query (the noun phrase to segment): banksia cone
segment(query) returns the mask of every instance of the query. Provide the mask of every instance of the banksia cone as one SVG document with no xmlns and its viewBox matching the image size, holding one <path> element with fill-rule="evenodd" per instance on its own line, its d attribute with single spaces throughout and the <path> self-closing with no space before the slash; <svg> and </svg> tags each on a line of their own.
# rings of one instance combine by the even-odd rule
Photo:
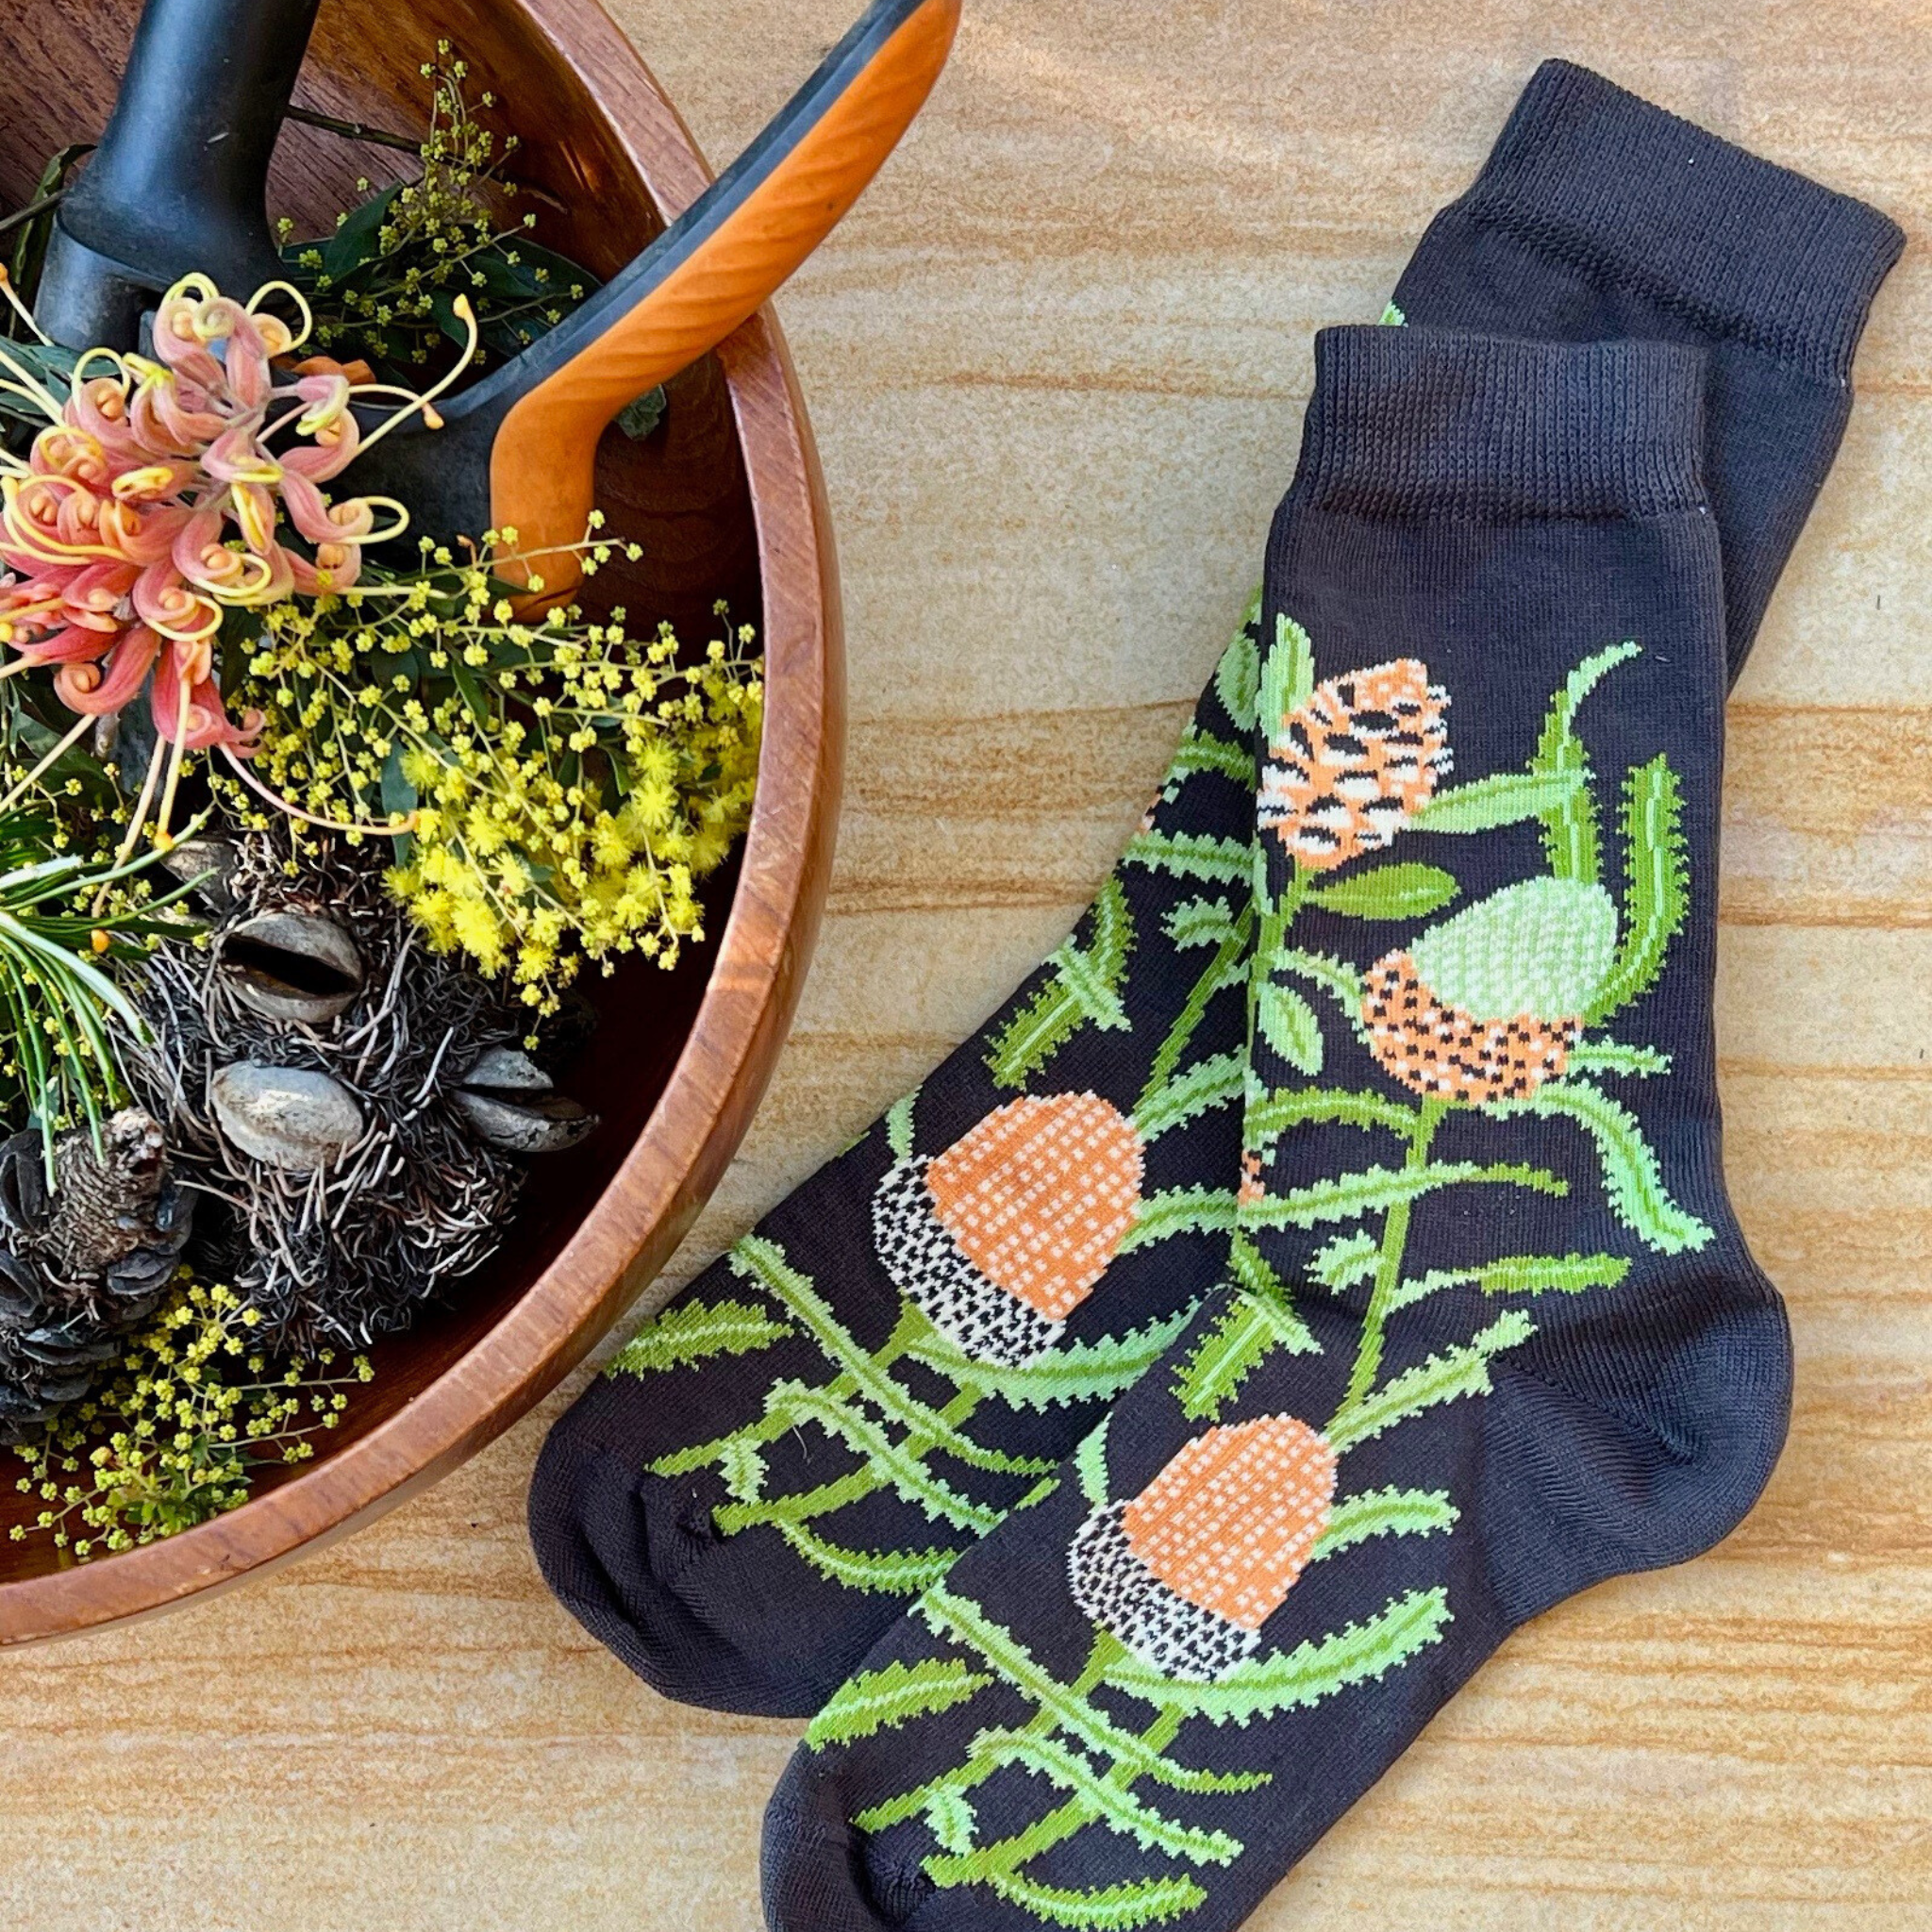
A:
<svg viewBox="0 0 1932 1932">
<path fill-rule="evenodd" d="M 1216 1680 L 1257 1647 L 1261 1628 L 1299 1576 L 1328 1524 L 1336 1482 L 1337 1454 L 1323 1435 L 1291 1416 L 1274 1416 L 1214 1429 L 1188 1443 L 1133 1500 L 1095 1511 L 1075 1534 L 1068 1560 L 1074 1601 L 1095 1625 L 1109 1632 L 1143 1663 L 1168 1676 L 1199 1683 Z"/>
<path fill-rule="evenodd" d="M 1400 659 L 1324 681 L 1285 721 L 1263 767 L 1257 808 L 1258 823 L 1274 828 L 1289 855 L 1309 870 L 1325 871 L 1389 845 L 1406 818 L 1428 800 L 1451 762 L 1443 714 L 1450 700 L 1445 690 L 1428 683 L 1426 667 L 1416 659 Z"/>
<path fill-rule="evenodd" d="M 57 1191 L 47 1189 L 41 1133 L 25 1131 L 0 1143 L 0 1442 L 22 1441 L 46 1422 L 61 1406 L 85 1394 L 103 1367 L 122 1353 L 125 1334 L 155 1312 L 175 1274 L 190 1231 L 193 1198 L 168 1179 L 160 1128 L 147 1114 L 127 1108 L 104 1123 L 99 1150 L 85 1128 L 66 1136 L 56 1145 Z"/>
<path fill-rule="evenodd" d="M 1546 877 L 1507 888 L 1375 962 L 1363 980 L 1362 1017 L 1374 1057 L 1390 1075 L 1422 1096 L 1472 1105 L 1529 1097 L 1547 1080 L 1562 1074 L 1592 998 L 1610 968 L 1617 944 L 1615 905 L 1599 887 Z"/>
<path fill-rule="evenodd" d="M 1110 1103 L 1088 1092 L 1013 1100 L 984 1118 L 948 1150 L 930 1161 L 901 1159 L 884 1175 L 874 1199 L 875 1249 L 894 1285 L 967 1354 L 1015 1367 L 1054 1345 L 1070 1312 L 1091 1291 L 1112 1260 L 1139 1206 L 1143 1162 L 1141 1135 Z"/>
</svg>

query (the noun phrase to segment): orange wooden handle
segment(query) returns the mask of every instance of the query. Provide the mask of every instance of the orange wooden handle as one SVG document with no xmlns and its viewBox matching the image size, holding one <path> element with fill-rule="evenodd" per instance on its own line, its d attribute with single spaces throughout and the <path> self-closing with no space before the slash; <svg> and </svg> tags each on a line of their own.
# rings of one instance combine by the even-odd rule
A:
<svg viewBox="0 0 1932 1932">
<path fill-rule="evenodd" d="M 603 428 L 628 403 L 688 366 L 755 313 L 853 205 L 919 110 L 948 57 L 961 0 L 926 0 L 893 33 L 778 165 L 683 262 L 598 338 L 517 401 L 496 432 L 491 461 L 491 522 L 497 530 L 515 529 L 519 553 L 571 545 L 582 539 L 593 503 L 594 446 Z M 566 596 L 578 578 L 575 558 L 560 554 L 541 559 L 541 603 Z M 511 581 L 527 581 L 528 572 L 508 562 L 501 567 Z"/>
</svg>

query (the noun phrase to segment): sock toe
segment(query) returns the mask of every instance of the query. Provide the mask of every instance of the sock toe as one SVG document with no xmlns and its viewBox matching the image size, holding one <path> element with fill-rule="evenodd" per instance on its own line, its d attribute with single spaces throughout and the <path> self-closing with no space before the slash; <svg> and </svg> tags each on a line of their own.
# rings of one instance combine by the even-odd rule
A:
<svg viewBox="0 0 1932 1932">
<path fill-rule="evenodd" d="M 702 1508 L 638 1467 L 637 1453 L 613 1447 L 611 1431 L 599 1427 L 601 1388 L 594 1388 L 551 1429 L 533 1472 L 527 1506 L 529 1532 L 541 1573 L 552 1591 L 587 1630 L 660 1694 L 675 1700 L 745 1715 L 807 1716 L 815 1706 L 723 1637 L 703 1615 L 701 1600 L 682 1585 L 718 1543 Z"/>
<path fill-rule="evenodd" d="M 935 1889 L 917 1870 L 898 1878 L 878 1872 L 868 1855 L 869 1839 L 850 1826 L 841 1783 L 803 1751 L 789 1765 L 769 1804 L 764 1818 L 760 1862 L 762 1901 L 769 1932 L 901 1932 Z"/>
</svg>

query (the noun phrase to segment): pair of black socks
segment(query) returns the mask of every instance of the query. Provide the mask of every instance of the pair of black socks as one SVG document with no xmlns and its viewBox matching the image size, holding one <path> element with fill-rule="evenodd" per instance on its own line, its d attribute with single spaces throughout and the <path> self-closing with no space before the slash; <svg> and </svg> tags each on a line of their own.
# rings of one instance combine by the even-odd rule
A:
<svg viewBox="0 0 1932 1932">
<path fill-rule="evenodd" d="M 1141 830 L 1076 932 L 987 1029 L 646 1325 L 550 1436 L 531 1495 L 532 1532 L 547 1578 L 585 1624 L 665 1693 L 723 1708 L 816 1716 L 767 1819 L 767 1912 L 776 1928 L 1235 1925 L 1517 1624 L 1591 1581 L 1705 1550 L 1751 1507 L 1783 1441 L 1790 1365 L 1782 1305 L 1743 1247 L 1721 1181 L 1710 1010 L 1724 698 L 1844 429 L 1855 342 L 1901 238 L 1875 211 L 1737 150 L 1576 68 L 1552 62 L 1535 75 L 1474 187 L 1430 225 L 1383 325 L 1324 331 L 1299 466 L 1272 532 L 1262 595 L 1219 665 Z"/>
</svg>

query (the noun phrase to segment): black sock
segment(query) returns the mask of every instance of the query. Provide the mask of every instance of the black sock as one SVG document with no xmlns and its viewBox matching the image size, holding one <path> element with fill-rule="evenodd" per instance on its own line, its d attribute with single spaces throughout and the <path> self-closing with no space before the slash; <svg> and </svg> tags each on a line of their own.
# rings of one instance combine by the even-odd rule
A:
<svg viewBox="0 0 1932 1932">
<path fill-rule="evenodd" d="M 1158 1204 L 1221 1190 L 1240 1153 L 1258 649 L 1251 613 L 1225 652 L 1137 836 L 1076 932 L 990 1024 L 649 1322 L 550 1433 L 532 1481 L 530 1533 L 547 1581 L 588 1628 L 660 1691 L 714 1707 L 792 1715 L 811 1712 L 887 1624 L 1001 1515 L 1158 1356 L 1224 1268 L 1224 1240 Z"/>
<path fill-rule="evenodd" d="M 1724 672 L 1722 561 L 1698 468 L 1703 371 L 1698 352 L 1654 342 L 1545 344 L 1362 327 L 1324 333 L 1297 480 L 1274 525 L 1264 605 L 1261 1006 L 1248 1117 L 1256 1158 L 1235 1229 L 1237 1277 L 1047 1485 L 929 1590 L 820 1713 L 767 1813 L 764 1897 L 773 1932 L 1167 1924 L 1230 1932 L 1516 1625 L 1589 1583 L 1707 1548 L 1753 1502 L 1782 1441 L 1790 1362 L 1782 1307 L 1743 1247 L 1721 1179 L 1711 1016 Z"/>
<path fill-rule="evenodd" d="M 646 1326 L 551 1432 L 532 1484 L 530 1531 L 547 1580 L 583 1624 L 665 1694 L 726 1708 L 808 1715 L 909 1602 L 1083 1434 L 1193 1301 L 1228 1278 L 1226 1238 L 1165 1216 L 1191 1190 L 1226 1191 L 1242 1147 L 1229 1069 L 1245 1045 L 1242 1002 L 1254 808 L 1250 730 L 1257 640 L 1244 631 L 1211 679 L 1149 820 L 1072 941 L 896 1115 L 812 1178 Z M 1591 336 L 1691 330 L 1725 375 L 1707 383 L 1710 441 L 1737 454 L 1716 513 L 1725 548 L 1758 559 L 1735 589 L 1746 635 L 1835 445 L 1848 395 L 1812 372 L 1847 363 L 1872 291 L 1896 247 L 1896 230 L 1868 208 L 1744 155 L 1581 72 L 1551 65 L 1536 76 L 1479 188 L 1436 221 L 1398 291 L 1413 326 Z M 971 1353 L 1028 1318 L 930 1213 L 924 1178 L 1005 1149 L 1009 1191 L 1045 1212 L 1052 1193 L 1027 1155 L 1078 1125 L 1124 1158 L 1124 1130 L 1163 1088 L 1182 1108 L 1159 1133 L 1143 1135 L 1134 1226 L 1102 1274 L 1084 1278 L 1101 1249 L 1088 1242 L 1075 1305 L 1024 1376 Z M 967 1360 L 918 1344 L 919 1293 L 941 1294 Z M 1669 197 L 1630 168 L 1641 141 L 1678 143 L 1685 157 Z M 1582 209 L 1575 246 L 1550 242 L 1544 205 Z M 1521 221 L 1463 212 L 1478 192 L 1499 208 L 1529 208 Z M 951 1445 L 920 1416 L 953 1417 Z M 1610 102 L 1594 119 L 1572 99 Z M 1769 211 L 1746 225 L 1740 204 Z"/>
<path fill-rule="evenodd" d="M 1399 283 L 1394 301 L 1413 324 L 1555 341 L 1641 339 L 1683 342 L 1707 351 L 1707 485 L 1723 541 L 1730 676 L 1740 672 L 1774 587 L 1835 457 L 1852 404 L 1851 363 L 1872 301 L 1905 242 L 1898 225 L 1871 207 L 1754 156 L 1573 64 L 1551 59 L 1533 75 L 1473 187 L 1434 219 Z"/>
</svg>

